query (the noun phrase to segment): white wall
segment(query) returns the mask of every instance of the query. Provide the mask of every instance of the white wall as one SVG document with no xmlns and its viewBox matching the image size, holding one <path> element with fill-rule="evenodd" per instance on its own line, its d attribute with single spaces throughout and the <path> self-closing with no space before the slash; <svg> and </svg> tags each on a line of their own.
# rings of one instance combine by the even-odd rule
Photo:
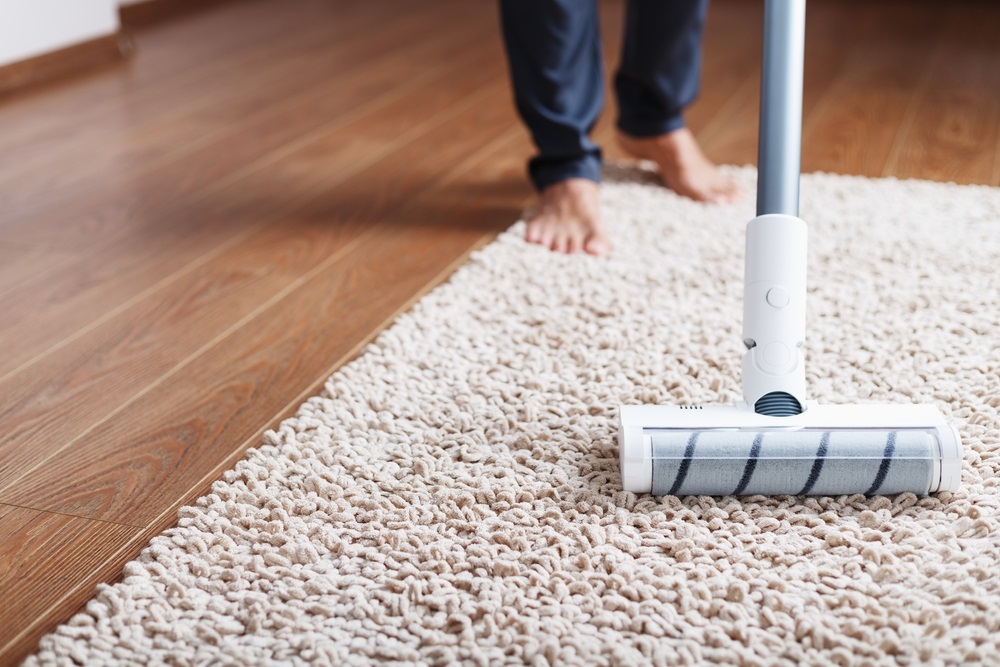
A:
<svg viewBox="0 0 1000 667">
<path fill-rule="evenodd" d="M 29 58 L 99 37 L 113 34 L 119 29 L 118 0 L 0 0 L 0 65 L 6 64 Z"/>
</svg>

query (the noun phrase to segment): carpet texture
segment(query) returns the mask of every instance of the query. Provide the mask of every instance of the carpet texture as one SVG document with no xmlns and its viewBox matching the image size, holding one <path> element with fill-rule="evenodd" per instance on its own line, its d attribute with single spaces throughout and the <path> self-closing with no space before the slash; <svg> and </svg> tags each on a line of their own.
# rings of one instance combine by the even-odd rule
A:
<svg viewBox="0 0 1000 667">
<path fill-rule="evenodd" d="M 646 171 L 612 168 L 603 203 L 617 243 L 609 260 L 557 255 L 522 243 L 523 225 L 517 224 L 403 316 L 260 444 L 126 568 L 121 584 L 101 587 L 83 612 L 45 638 L 28 664 L 364 664 L 949 665 L 1000 664 L 1000 189 L 826 175 L 803 176 L 802 216 L 811 224 L 807 375 L 813 398 L 825 402 L 930 402 L 958 426 L 966 444 L 962 489 L 933 497 L 651 498 L 621 491 L 615 437 L 616 403 L 729 403 L 739 397 L 744 224 L 753 216 L 752 195 L 732 207 L 699 206 L 652 184 Z M 753 170 L 734 170 L 752 194 Z"/>
</svg>

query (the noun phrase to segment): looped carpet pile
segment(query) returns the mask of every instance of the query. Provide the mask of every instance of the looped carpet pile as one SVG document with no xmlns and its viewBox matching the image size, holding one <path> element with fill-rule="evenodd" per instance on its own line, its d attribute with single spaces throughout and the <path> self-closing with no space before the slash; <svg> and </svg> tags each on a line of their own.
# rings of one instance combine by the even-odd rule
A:
<svg viewBox="0 0 1000 667">
<path fill-rule="evenodd" d="M 45 638 L 26 664 L 269 664 L 792 665 L 1000 665 L 1000 231 L 1000 189 L 816 174 L 802 177 L 802 217 L 811 224 L 807 375 L 813 399 L 830 403 L 925 402 L 936 404 L 961 431 L 965 454 L 961 491 L 929 497 L 649 497 L 621 491 L 615 437 L 617 403 L 728 403 L 739 398 L 744 223 L 753 217 L 753 170 L 735 169 L 749 196 L 736 206 L 706 206 L 678 198 L 639 169 L 611 168 L 602 196 L 612 226 L 616 249 L 610 259 L 558 255 L 524 243 L 520 222 L 417 304 L 259 445 L 125 569 L 122 583 L 101 587 L 83 612 Z"/>
</svg>

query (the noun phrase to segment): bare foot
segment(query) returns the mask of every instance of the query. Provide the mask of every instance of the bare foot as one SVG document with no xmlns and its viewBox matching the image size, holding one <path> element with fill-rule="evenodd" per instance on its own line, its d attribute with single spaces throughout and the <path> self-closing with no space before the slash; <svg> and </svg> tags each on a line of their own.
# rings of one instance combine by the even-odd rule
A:
<svg viewBox="0 0 1000 667">
<path fill-rule="evenodd" d="M 526 238 L 528 242 L 539 244 L 557 252 L 572 253 L 583 251 L 592 255 L 605 256 L 610 252 L 611 246 L 609 237 L 600 216 L 599 187 L 597 183 L 584 178 L 573 178 L 546 187 L 541 193 L 539 206 L 528 216 Z"/>
<path fill-rule="evenodd" d="M 705 156 L 693 134 L 683 127 L 674 131 L 654 137 L 634 137 L 618 131 L 618 141 L 622 148 L 637 158 L 654 161 L 658 166 L 665 185 L 679 194 L 695 200 L 719 203 L 727 203 L 737 200 L 742 194 L 738 183 L 723 172 Z"/>
</svg>

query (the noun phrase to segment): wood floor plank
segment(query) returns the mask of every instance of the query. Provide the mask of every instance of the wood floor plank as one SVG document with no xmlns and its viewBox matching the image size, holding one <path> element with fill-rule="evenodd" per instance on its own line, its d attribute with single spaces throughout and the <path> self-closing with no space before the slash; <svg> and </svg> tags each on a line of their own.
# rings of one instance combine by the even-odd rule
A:
<svg viewBox="0 0 1000 667">
<path fill-rule="evenodd" d="M 205 351 L 181 373 L 175 373 L 126 408 L 5 491 L 3 497 L 27 506 L 151 527 L 171 505 L 165 502 L 204 482 L 200 471 L 216 469 L 244 447 L 248 436 L 287 408 L 287 397 L 313 388 L 317 378 L 308 370 L 326 366 L 365 339 L 398 307 L 482 238 L 485 224 L 495 231 L 510 223 L 523 195 L 522 190 L 510 207 L 483 211 L 480 199 L 501 179 L 521 181 L 521 157 L 509 149 L 511 132 L 487 150 L 508 156 L 506 160 L 495 157 L 478 169 L 469 161 L 454 168 L 440 194 L 432 191 L 396 214 L 403 224 L 394 224 L 393 218 L 380 220 L 361 244 L 344 257 L 333 257 L 316 267 L 299 287 Z M 76 483 L 69 489 L 54 489 L 51 480 L 64 476 L 72 469 Z M 478 217 L 478 225 L 461 224 L 470 217 Z"/>
<path fill-rule="evenodd" d="M 189 21 L 136 32 L 137 54 L 121 67 L 5 97 L 0 105 L 0 123 L 11 130 L 0 137 L 0 152 L 6 155 L 25 154 L 33 147 L 51 149 L 82 136 L 112 136 L 133 116 L 144 118 L 158 110 L 168 114 L 190 89 L 223 85 L 231 78 L 248 74 L 271 57 L 279 57 L 316 23 L 326 22 L 335 10 L 348 18 L 356 11 L 372 13 L 372 9 L 351 8 L 358 3 L 298 0 L 295 11 L 275 13 L 267 0 L 258 0 L 212 9 Z"/>
<path fill-rule="evenodd" d="M 43 173 L 40 183 L 32 183 L 33 173 L 22 174 L 17 194 L 6 194 L 7 215 L 2 218 L 12 224 L 5 236 L 29 243 L 53 242 L 52 226 L 60 224 L 69 211 L 95 218 L 112 202 L 144 195 L 150 181 L 185 182 L 181 175 L 206 162 L 240 166 L 236 159 L 226 160 L 230 152 L 246 143 L 259 152 L 249 156 L 246 148 L 237 157 L 251 161 L 269 148 L 258 137 L 270 137 L 280 128 L 294 137 L 400 85 L 402 74 L 419 75 L 420 69 L 436 68 L 448 56 L 467 47 L 475 37 L 456 37 L 407 46 L 406 37 L 426 31 L 432 23 L 427 17 L 406 15 L 404 19 L 388 22 L 384 35 L 337 41 L 336 46 L 320 49 L 321 40 L 299 55 L 283 57 L 264 72 L 251 70 L 240 75 L 236 90 L 222 95 L 211 89 L 188 91 L 177 115 L 138 127 L 134 135 L 122 127 L 111 139 L 98 144 L 102 156 L 93 162 L 94 175 L 78 168 L 79 157 Z M 195 142 L 183 143 L 193 132 L 188 123 L 205 131 Z M 51 186 L 57 196 L 38 202 L 37 194 Z M 389 75 L 404 60 L 410 63 L 410 72 Z M 63 205 L 81 190 L 90 196 Z M 103 186 L 88 192 L 94 182 Z M 347 99 L 337 102 L 337 92 Z M 176 198 L 188 191 L 170 194 Z M 155 178 L 146 174 L 157 171 Z"/>
<path fill-rule="evenodd" d="M 497 77 L 488 65 L 490 58 L 479 56 L 472 60 L 481 66 L 457 81 L 452 74 L 466 65 L 455 61 L 417 77 L 400 62 L 393 76 L 402 82 L 387 93 L 388 100 L 369 103 L 368 113 L 361 114 L 353 107 L 357 119 L 340 124 L 332 121 L 291 141 L 287 134 L 272 162 L 244 164 L 243 154 L 254 149 L 253 140 L 241 134 L 234 139 L 225 171 L 215 163 L 206 161 L 205 171 L 199 171 L 198 182 L 216 183 L 216 190 L 209 196 L 171 206 L 168 200 L 160 211 L 148 211 L 156 199 L 170 199 L 159 193 L 164 189 L 193 187 L 152 178 L 143 198 L 140 191 L 130 199 L 131 209 L 122 201 L 108 203 L 108 214 L 116 219 L 96 218 L 92 235 L 101 235 L 104 224 L 119 224 L 119 233 L 108 244 L 94 248 L 54 274 L 37 276 L 20 291 L 0 297 L 0 305 L 9 317 L 0 323 L 0 341 L 6 341 L 9 353 L 0 359 L 0 374 L 5 374 L 52 345 L 167 278 L 212 248 L 222 248 L 252 227 L 274 218 L 360 166 L 372 155 L 386 150 L 387 141 L 426 120 L 428 116 L 462 103 L 464 96 Z M 86 232 L 89 221 L 80 221 L 78 229 L 64 235 Z M 345 92 L 339 99 L 350 106 L 353 97 Z M 365 84 L 356 95 L 363 95 L 369 90 Z M 385 82 L 389 74 L 374 82 Z"/>
<path fill-rule="evenodd" d="M 267 51 L 262 63 L 251 64 L 224 82 L 205 81 L 205 88 L 188 90 L 185 103 L 171 106 L 171 113 L 150 112 L 151 120 L 132 127 L 124 120 L 111 136 L 83 136 L 43 151 L 31 151 L 9 168 L 2 220 L 29 222 L 68 207 L 87 207 L 81 198 L 102 197 L 102 188 L 117 181 L 130 186 L 139 176 L 198 151 L 216 151 L 224 139 L 261 120 L 300 108 L 322 108 L 324 99 L 366 77 L 357 73 L 364 71 L 375 81 L 379 67 L 398 59 L 401 51 L 415 59 L 422 57 L 421 48 L 407 44 L 407 38 L 435 27 L 446 31 L 457 27 L 466 17 L 456 11 L 443 26 L 425 13 L 397 12 L 395 18 L 361 15 L 353 22 L 337 21 L 334 26 L 317 26 L 293 42 L 295 49 L 280 54 Z M 301 131 L 309 122 L 304 118 L 283 125 L 286 130 Z M 78 169 L 85 152 L 89 169 Z M 422 50 L 436 54 L 434 42 Z M 4 169 L 0 164 L 0 184 L 5 180 Z M 141 118 L 134 110 L 127 119 Z M 378 31 L 368 24 L 377 22 Z"/>
<path fill-rule="evenodd" d="M 219 188 L 224 179 L 231 181 L 259 167 L 262 159 L 280 149 L 287 151 L 291 141 L 307 141 L 312 133 L 360 117 L 370 109 L 409 94 L 417 95 L 424 89 L 447 85 L 448 76 L 461 69 L 459 65 L 440 64 L 466 49 L 475 36 L 450 40 L 437 40 L 401 53 L 395 51 L 374 59 L 342 77 L 333 77 L 314 94 L 307 90 L 304 96 L 242 119 L 235 129 L 184 158 L 136 176 L 127 170 L 106 174 L 104 187 L 90 200 L 78 201 L 54 214 L 24 220 L 3 230 L 4 240 L 46 247 L 53 245 L 81 249 L 106 240 L 118 232 L 130 233 L 148 223 L 144 218 L 165 205 L 180 206 L 196 203 L 199 197 Z M 66 218 L 75 215 L 75 225 L 66 225 Z M 474 60 L 478 65 L 487 62 L 481 55 Z"/>
<path fill-rule="evenodd" d="M 40 272 L 48 270 L 51 265 L 64 263 L 70 259 L 70 253 L 47 250 L 31 247 L 26 247 L 10 244 L 0 244 L 0 293 L 17 288 L 32 276 Z"/>
<path fill-rule="evenodd" d="M 717 162 L 737 165 L 756 164 L 758 140 L 761 42 L 760 29 L 753 34 L 753 42 L 748 45 L 737 44 L 732 56 L 736 60 L 753 52 L 752 67 L 742 76 L 742 82 L 731 85 L 732 95 L 717 111 L 708 127 L 698 135 L 707 154 Z M 850 29 L 849 21 L 842 9 L 827 2 L 812 2 L 807 9 L 802 108 L 803 118 L 807 118 L 817 106 L 822 95 L 836 77 L 842 75 L 849 55 L 855 48 L 854 41 L 860 37 Z M 756 13 L 744 25 L 763 25 L 762 6 L 758 5 Z M 812 146 L 804 143 L 802 149 L 804 160 L 811 154 Z M 734 49 L 731 40 L 720 39 L 726 46 L 721 48 Z"/>
<path fill-rule="evenodd" d="M 966 7 L 952 15 L 947 29 L 936 44 L 931 45 L 934 55 L 904 124 L 885 168 L 886 175 L 968 183 L 990 184 L 997 146 L 1000 141 L 1000 42 L 995 9 L 980 5 Z"/>
<path fill-rule="evenodd" d="M 391 218 L 391 210 L 428 191 L 483 141 L 488 142 L 509 130 L 510 116 L 506 84 L 494 84 L 465 107 L 455 104 L 437 116 L 436 123 L 423 134 L 398 143 L 383 159 L 331 188 L 305 206 L 265 226 L 197 268 L 175 280 L 44 357 L 0 380 L 0 434 L 0 489 L 44 459 L 45 453 L 64 448 L 164 377 L 178 372 L 178 367 L 219 335 L 292 287 L 299 278 L 355 242 L 372 221 Z M 62 418 L 54 421 L 49 416 L 58 411 Z"/>
<path fill-rule="evenodd" d="M 186 62 L 184 57 L 172 61 L 178 76 L 172 77 L 161 71 L 149 72 L 153 54 L 139 53 L 121 67 L 108 69 L 93 77 L 69 81 L 77 98 L 95 89 L 108 93 L 103 100 L 86 101 L 77 112 L 81 117 L 78 123 L 68 123 L 66 104 L 51 103 L 51 111 L 46 108 L 44 95 L 39 96 L 28 90 L 23 104 L 9 103 L 0 106 L 0 119 L 19 131 L 2 137 L 6 154 L 17 159 L 14 163 L 5 161 L 0 167 L 0 183 L 6 183 L 49 165 L 55 165 L 82 150 L 93 149 L 103 141 L 115 140 L 122 133 L 182 112 L 201 103 L 209 94 L 224 97 L 229 89 L 246 85 L 246 75 L 279 62 L 307 48 L 321 36 L 308 31 L 299 38 L 276 39 L 264 34 L 263 48 L 253 49 L 248 46 L 239 56 L 201 62 Z M 191 91 L 182 103 L 164 103 L 181 90 Z M 36 116 L 18 113 L 22 107 L 36 109 Z M 165 80 L 161 86 L 151 85 L 154 73 Z M 168 54 L 161 54 L 160 58 L 166 61 Z"/>
<path fill-rule="evenodd" d="M 66 614 L 46 615 L 54 605 L 75 610 L 91 596 L 96 583 L 110 575 L 108 571 L 99 572 L 100 565 L 143 531 L 134 527 L 0 504 L 0 589 L 3 593 L 3 621 L 0 625 L 0 664 L 13 664 L 35 645 L 39 636 L 52 628 Z M 67 590 L 77 589 L 75 594 L 66 597 Z"/>
<path fill-rule="evenodd" d="M 885 4 L 858 6 L 857 34 L 841 71 L 828 87 L 811 113 L 804 117 L 802 170 L 882 176 L 895 140 L 895 134 L 917 89 L 931 55 L 926 46 L 937 39 L 942 29 L 939 16 L 932 12 L 910 12 L 898 1 Z"/>
</svg>

